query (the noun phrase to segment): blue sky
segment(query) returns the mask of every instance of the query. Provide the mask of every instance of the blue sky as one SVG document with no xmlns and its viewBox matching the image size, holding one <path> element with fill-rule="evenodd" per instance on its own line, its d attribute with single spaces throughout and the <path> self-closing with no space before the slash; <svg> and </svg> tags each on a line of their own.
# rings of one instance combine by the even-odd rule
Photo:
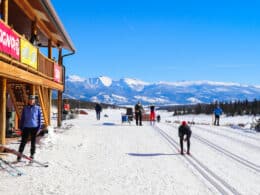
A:
<svg viewBox="0 0 260 195">
<path fill-rule="evenodd" d="M 90 77 L 107 76 L 115 80 L 126 77 L 138 79 L 149 82 L 168 81 L 172 82 L 186 80 L 190 81 L 205 80 L 260 85 L 260 74 L 260 1 L 256 0 L 171 0 L 167 1 L 161 0 L 127 0 L 123 1 L 105 0 L 82 0 L 66 2 L 62 0 L 53 0 L 52 3 L 75 46 L 77 51 L 75 55 L 65 58 L 64 63 L 68 75 L 75 74 L 85 78 Z"/>
</svg>

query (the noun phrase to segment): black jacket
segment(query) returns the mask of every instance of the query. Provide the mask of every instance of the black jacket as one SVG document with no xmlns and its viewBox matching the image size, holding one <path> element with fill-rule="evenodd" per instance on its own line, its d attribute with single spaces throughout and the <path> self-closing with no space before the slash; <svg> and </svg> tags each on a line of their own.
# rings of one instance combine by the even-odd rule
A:
<svg viewBox="0 0 260 195">
<path fill-rule="evenodd" d="M 101 112 L 102 110 L 102 108 L 100 104 L 96 104 L 95 108 L 96 112 Z"/>
<path fill-rule="evenodd" d="M 181 137 L 185 135 L 189 136 L 190 137 L 192 132 L 189 126 L 187 125 L 182 125 L 179 127 L 179 131 L 178 134 L 179 132 L 179 137 Z"/>
<path fill-rule="evenodd" d="M 135 112 L 138 113 L 142 113 L 143 108 L 141 104 L 139 103 L 135 105 Z"/>
</svg>

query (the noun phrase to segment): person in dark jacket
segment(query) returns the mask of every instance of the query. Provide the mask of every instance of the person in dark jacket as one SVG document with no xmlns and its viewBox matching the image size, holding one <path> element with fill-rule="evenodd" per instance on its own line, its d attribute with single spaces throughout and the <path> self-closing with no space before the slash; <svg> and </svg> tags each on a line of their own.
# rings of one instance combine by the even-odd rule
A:
<svg viewBox="0 0 260 195">
<path fill-rule="evenodd" d="M 192 132 L 190 128 L 187 124 L 186 121 L 182 121 L 182 123 L 179 127 L 179 131 L 178 132 L 180 140 L 180 144 L 181 152 L 182 156 L 184 154 L 183 151 L 183 141 L 187 141 L 187 154 L 190 154 L 190 139 Z"/>
<path fill-rule="evenodd" d="M 135 115 L 136 123 L 137 127 L 138 125 L 142 126 L 142 114 L 143 108 L 139 100 L 138 102 L 135 106 Z"/>
<path fill-rule="evenodd" d="M 29 136 L 31 136 L 31 141 L 30 156 L 33 160 L 36 149 L 36 145 L 35 147 L 36 141 L 36 136 L 40 129 L 41 125 L 41 111 L 39 106 L 35 104 L 35 97 L 34 95 L 30 95 L 29 98 L 28 105 L 24 107 L 22 113 L 20 123 L 20 129 L 22 132 L 22 139 L 19 147 L 19 151 L 22 155 L 23 152 Z M 20 161 L 22 157 L 18 156 L 16 161 Z"/>
<path fill-rule="evenodd" d="M 157 117 L 157 122 L 159 123 L 161 119 L 161 117 L 162 116 L 158 115 L 157 115 L 156 119 Z"/>
<path fill-rule="evenodd" d="M 96 116 L 97 120 L 100 120 L 100 113 L 102 112 L 102 108 L 100 104 L 98 102 L 95 107 L 96 112 Z"/>
</svg>

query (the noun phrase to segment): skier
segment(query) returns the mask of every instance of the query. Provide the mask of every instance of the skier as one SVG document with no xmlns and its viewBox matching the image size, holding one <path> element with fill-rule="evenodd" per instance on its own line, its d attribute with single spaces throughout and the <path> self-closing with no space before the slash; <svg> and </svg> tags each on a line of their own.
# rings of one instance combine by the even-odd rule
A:
<svg viewBox="0 0 260 195">
<path fill-rule="evenodd" d="M 98 103 L 97 102 L 95 108 L 96 112 L 96 116 L 97 120 L 100 120 L 100 113 L 102 112 L 102 108 L 100 104 Z"/>
<path fill-rule="evenodd" d="M 34 159 L 34 156 L 36 148 L 35 144 L 36 140 L 36 136 L 40 129 L 41 125 L 41 111 L 39 106 L 35 104 L 35 97 L 34 95 L 30 95 L 28 105 L 23 108 L 20 124 L 20 129 L 22 132 L 22 139 L 19 147 L 19 151 L 22 155 L 23 152 L 28 139 L 29 135 L 31 136 L 31 141 L 30 158 Z M 21 160 L 21 156 L 17 156 L 17 161 L 19 161 Z"/>
<path fill-rule="evenodd" d="M 183 152 L 183 141 L 187 141 L 187 154 L 190 154 L 190 139 L 192 132 L 190 128 L 187 124 L 186 121 L 182 121 L 182 124 L 180 125 L 178 130 L 179 130 L 178 132 L 180 140 L 181 155 L 185 154 Z"/>
<path fill-rule="evenodd" d="M 155 119 L 155 107 L 156 106 L 152 105 L 150 107 L 150 124 L 153 125 L 154 125 Z"/>
<path fill-rule="evenodd" d="M 137 127 L 138 125 L 142 126 L 142 114 L 143 108 L 139 100 L 138 102 L 135 106 L 135 113 L 136 123 Z"/>
<path fill-rule="evenodd" d="M 222 115 L 222 111 L 223 112 L 221 108 L 220 108 L 218 104 L 217 106 L 214 110 L 213 112 L 215 117 L 214 124 L 215 125 L 219 126 L 219 123 L 220 115 Z"/>
<path fill-rule="evenodd" d="M 161 119 L 161 116 L 159 115 L 157 115 L 157 122 L 159 123 Z"/>
</svg>

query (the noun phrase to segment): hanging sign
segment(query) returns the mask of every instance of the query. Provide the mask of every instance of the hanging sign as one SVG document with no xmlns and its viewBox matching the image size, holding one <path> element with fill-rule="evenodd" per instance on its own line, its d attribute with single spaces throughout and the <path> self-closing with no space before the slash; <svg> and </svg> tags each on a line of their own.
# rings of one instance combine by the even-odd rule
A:
<svg viewBox="0 0 260 195">
<path fill-rule="evenodd" d="M 2 52 L 9 55 L 14 58 L 18 60 L 20 60 L 20 50 L 19 45 L 20 47 L 20 41 L 19 36 L 17 36 L 15 32 L 9 27 L 5 25 L 1 20 L 0 23 L 0 52 Z"/>
<path fill-rule="evenodd" d="M 21 62 L 30 66 L 36 69 L 37 69 L 37 48 L 33 46 L 30 42 L 24 39 L 20 39 L 21 41 Z"/>
<path fill-rule="evenodd" d="M 57 82 L 61 82 L 61 66 L 59 66 L 56 62 L 54 65 L 54 81 Z"/>
</svg>

